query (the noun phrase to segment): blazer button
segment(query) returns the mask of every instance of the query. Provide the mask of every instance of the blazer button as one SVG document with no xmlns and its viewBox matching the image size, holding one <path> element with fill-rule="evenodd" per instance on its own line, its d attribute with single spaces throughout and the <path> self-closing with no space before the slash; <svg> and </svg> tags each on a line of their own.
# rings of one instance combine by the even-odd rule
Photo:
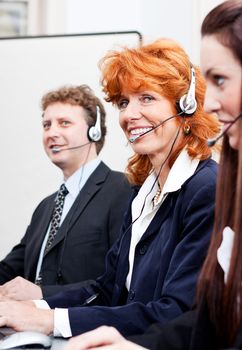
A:
<svg viewBox="0 0 242 350">
<path fill-rule="evenodd" d="M 144 255 L 146 253 L 147 249 L 147 245 L 143 245 L 140 249 L 140 251 L 139 249 L 140 255 Z"/>
<path fill-rule="evenodd" d="M 129 299 L 132 300 L 135 298 L 135 291 L 134 290 L 130 290 L 129 293 Z"/>
</svg>

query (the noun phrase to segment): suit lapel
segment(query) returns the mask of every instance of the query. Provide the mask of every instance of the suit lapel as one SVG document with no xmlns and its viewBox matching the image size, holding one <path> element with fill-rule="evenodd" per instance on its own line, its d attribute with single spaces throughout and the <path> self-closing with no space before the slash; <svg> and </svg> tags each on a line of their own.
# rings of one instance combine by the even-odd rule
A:
<svg viewBox="0 0 242 350">
<path fill-rule="evenodd" d="M 117 270 L 117 275 L 116 279 L 119 281 L 120 289 L 121 293 L 122 288 L 125 288 L 126 278 L 128 273 L 129 267 L 129 252 L 131 236 L 131 226 L 124 234 L 124 239 L 121 238 L 120 250 L 118 253 L 120 262 L 117 266 L 122 266 L 122 269 Z M 138 244 L 149 237 L 153 235 L 158 233 L 163 222 L 167 217 L 170 211 L 173 210 L 173 201 L 177 193 L 173 193 L 168 196 L 174 196 L 167 201 L 167 197 L 157 212 L 151 223 L 149 225 L 147 229 L 142 236 Z M 119 294 L 115 295 L 115 299 L 112 299 L 114 303 L 118 301 L 120 297 L 120 292 Z M 131 214 L 130 216 L 130 222 L 131 220 Z M 126 220 L 129 220 L 128 216 Z"/>
<path fill-rule="evenodd" d="M 110 170 L 102 161 L 99 165 L 91 175 L 82 189 L 76 199 L 64 220 L 58 232 L 48 253 L 61 241 L 62 241 L 68 232 L 72 227 L 75 223 L 78 218 L 83 212 L 90 201 L 100 189 L 102 185 L 105 181 Z"/>
<path fill-rule="evenodd" d="M 29 256 L 29 261 L 27 265 L 26 266 L 26 276 L 29 278 L 34 278 L 36 271 L 36 266 L 39 256 L 41 247 L 43 243 L 44 238 L 47 232 L 48 227 L 51 219 L 53 210 L 55 205 L 54 199 L 55 199 L 57 193 L 52 194 L 47 200 L 46 198 L 46 203 L 44 209 L 39 218 L 39 223 L 38 230 L 35 231 L 33 235 L 34 244 L 31 245 L 31 253 Z M 30 270 L 27 270 L 29 266 Z"/>
<path fill-rule="evenodd" d="M 144 240 L 152 235 L 157 233 L 159 230 L 162 224 L 167 217 L 171 209 L 172 211 L 173 209 L 173 204 L 174 200 L 178 194 L 179 191 L 176 192 L 168 194 L 167 198 L 164 201 L 154 217 L 152 221 L 149 225 L 147 229 L 142 236 L 140 240 L 140 242 Z"/>
</svg>

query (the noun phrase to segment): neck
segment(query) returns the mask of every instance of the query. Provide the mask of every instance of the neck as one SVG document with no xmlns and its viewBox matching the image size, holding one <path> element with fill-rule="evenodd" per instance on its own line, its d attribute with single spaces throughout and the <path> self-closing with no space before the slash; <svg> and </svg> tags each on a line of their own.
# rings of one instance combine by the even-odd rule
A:
<svg viewBox="0 0 242 350">
<path fill-rule="evenodd" d="M 66 164 L 68 165 L 64 168 L 61 168 L 62 172 L 63 172 L 63 176 L 65 180 L 65 181 L 75 173 L 81 167 L 93 160 L 97 158 L 97 153 L 95 152 L 91 152 L 90 150 L 88 157 L 85 158 L 87 159 L 84 159 L 78 162 L 76 162 L 72 164 Z"/>
<path fill-rule="evenodd" d="M 153 158 L 153 161 L 150 163 L 152 163 L 156 176 L 158 176 L 158 181 L 160 189 L 162 190 L 165 182 L 167 178 L 170 171 L 170 166 L 169 168 L 168 161 L 170 160 L 165 161 L 165 162 L 163 165 L 164 159 L 161 163 L 160 158 L 156 163 Z M 162 170 L 161 168 L 162 166 Z"/>
<path fill-rule="evenodd" d="M 159 186 L 161 190 L 161 192 L 163 188 L 169 173 L 170 169 L 164 169 L 166 170 L 162 171 L 158 178 Z"/>
</svg>

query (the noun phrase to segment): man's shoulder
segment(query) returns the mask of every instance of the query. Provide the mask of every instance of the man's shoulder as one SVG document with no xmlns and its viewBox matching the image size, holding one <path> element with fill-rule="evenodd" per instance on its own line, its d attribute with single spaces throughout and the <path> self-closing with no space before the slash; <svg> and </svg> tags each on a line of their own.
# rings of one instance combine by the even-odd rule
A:
<svg viewBox="0 0 242 350">
<path fill-rule="evenodd" d="M 42 204 L 51 203 L 53 202 L 57 195 L 58 191 L 56 191 L 52 193 L 43 198 L 39 203 L 37 207 L 41 206 Z"/>
<path fill-rule="evenodd" d="M 116 170 L 111 169 L 111 168 L 102 161 L 101 162 L 97 169 L 101 170 L 102 172 L 105 171 L 106 171 L 106 174 L 113 180 L 115 180 L 120 181 L 120 180 L 124 181 L 124 183 L 128 184 L 128 181 L 126 176 L 123 172 Z"/>
</svg>

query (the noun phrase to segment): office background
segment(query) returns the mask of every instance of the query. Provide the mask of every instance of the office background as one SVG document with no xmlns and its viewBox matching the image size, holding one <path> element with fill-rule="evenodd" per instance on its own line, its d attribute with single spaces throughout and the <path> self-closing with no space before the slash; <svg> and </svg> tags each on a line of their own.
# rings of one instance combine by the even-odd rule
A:
<svg viewBox="0 0 242 350">
<path fill-rule="evenodd" d="M 24 233 L 34 209 L 41 199 L 58 188 L 61 180 L 61 172 L 51 164 L 44 154 L 41 143 L 41 119 L 38 99 L 42 93 L 36 96 L 38 89 L 38 78 L 34 79 L 33 72 L 38 70 L 37 60 L 28 55 L 24 46 L 13 44 L 14 42 L 2 40 L 2 53 L 0 57 L 0 90 L 1 94 L 0 111 L 2 124 L 1 133 L 1 145 L 2 173 L 1 182 L 3 186 L 0 202 L 1 219 L 0 224 L 1 239 L 0 260 L 17 243 Z M 138 31 L 142 36 L 145 43 L 160 37 L 168 37 L 173 38 L 180 42 L 187 51 L 194 63 L 199 64 L 200 30 L 200 24 L 206 13 L 222 0 L 124 0 L 120 2 L 113 0 L 34 0 L 18 1 L 8 0 L 0 2 L 0 36 L 31 35 L 31 36 L 128 31 Z M 107 110 L 108 132 L 107 141 L 101 156 L 107 164 L 115 169 L 124 170 L 127 158 L 131 153 L 117 124 L 117 111 L 106 105 Z M 75 71 L 69 72 L 71 77 L 76 74 L 78 80 L 62 81 L 66 83 L 79 83 L 79 74 L 84 71 L 93 70 L 86 62 L 80 59 L 80 72 L 78 66 L 78 59 L 75 65 Z M 132 36 L 120 39 L 119 44 L 138 45 L 138 37 Z M 48 84 L 47 89 L 57 88 L 62 80 L 57 79 L 46 80 Z M 91 47 L 87 45 L 87 56 L 93 53 L 99 57 L 100 53 L 92 42 Z M 102 94 L 97 80 L 91 86 L 101 98 Z M 29 78 L 21 69 L 21 59 L 29 68 Z M 39 54 L 38 58 L 43 60 L 48 58 L 48 50 L 42 49 L 43 57 Z M 11 109 L 21 99 L 22 111 Z M 63 47 L 61 56 L 65 61 L 65 55 L 71 48 Z M 112 48 L 112 42 L 108 41 L 102 48 Z M 88 83 L 84 77 L 80 83 Z M 31 110 L 30 105 L 35 104 L 35 109 Z M 11 47 L 5 46 L 9 42 Z M 68 77 L 63 73 L 63 78 Z M 29 42 L 26 47 L 30 47 Z M 70 66 L 69 70 L 74 69 Z"/>
</svg>

